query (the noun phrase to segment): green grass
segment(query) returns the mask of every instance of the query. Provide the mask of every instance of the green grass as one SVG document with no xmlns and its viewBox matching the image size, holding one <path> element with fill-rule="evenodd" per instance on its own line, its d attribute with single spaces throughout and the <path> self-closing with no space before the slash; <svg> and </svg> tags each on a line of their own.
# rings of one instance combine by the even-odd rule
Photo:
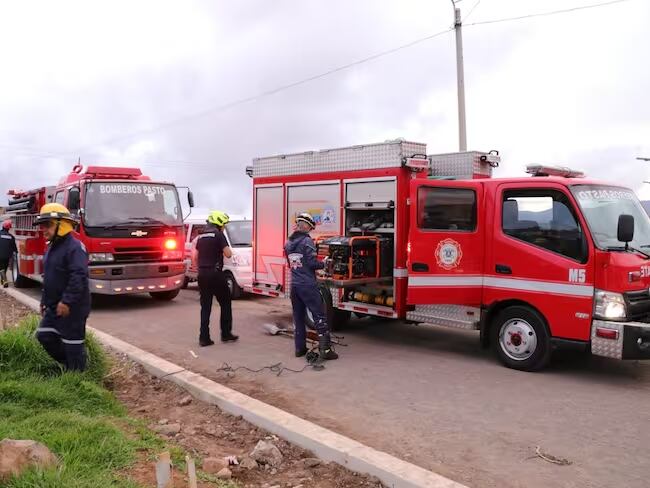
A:
<svg viewBox="0 0 650 488">
<path fill-rule="evenodd" d="M 32 335 L 39 319 L 31 316 L 18 327 L 0 334 L 0 438 L 31 439 L 44 443 L 60 458 L 62 464 L 57 468 L 44 471 L 30 471 L 4 484 L 6 488 L 99 488 L 103 487 L 134 488 L 138 486 L 118 474 L 135 463 L 139 451 L 159 452 L 165 445 L 141 424 L 127 418 L 125 410 L 108 390 L 103 388 L 101 383 L 109 368 L 109 361 L 95 340 L 89 335 L 87 342 L 90 368 L 84 373 L 65 373 L 42 349 Z"/>
<path fill-rule="evenodd" d="M 141 488 L 122 474 L 137 461 L 139 452 L 145 452 L 147 459 L 152 460 L 163 450 L 169 450 L 177 472 L 185 472 L 185 453 L 177 447 L 167 445 L 142 422 L 129 418 L 125 409 L 102 384 L 110 368 L 110 360 L 92 335 L 87 334 L 88 369 L 83 373 L 67 373 L 49 357 L 33 336 L 38 324 L 38 317 L 33 316 L 26 319 L 17 327 L 0 333 L 0 440 L 6 438 L 36 440 L 46 445 L 61 460 L 60 467 L 42 471 L 32 470 L 4 484 L 0 483 L 0 488 Z M 238 488 L 235 482 L 217 480 L 203 473 L 198 473 L 202 480 L 213 482 L 217 488 Z"/>
</svg>

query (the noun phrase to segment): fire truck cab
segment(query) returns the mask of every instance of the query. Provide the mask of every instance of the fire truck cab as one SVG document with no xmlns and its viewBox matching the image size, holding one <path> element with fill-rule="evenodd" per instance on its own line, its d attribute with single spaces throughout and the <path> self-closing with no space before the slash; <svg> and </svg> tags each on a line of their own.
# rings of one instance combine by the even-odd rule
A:
<svg viewBox="0 0 650 488">
<path fill-rule="evenodd" d="M 80 220 L 76 235 L 84 245 L 89 255 L 90 291 L 95 294 L 121 294 L 148 293 L 158 300 L 170 300 L 177 296 L 184 280 L 185 266 L 183 258 L 184 234 L 181 206 L 176 186 L 170 183 L 155 182 L 136 168 L 91 166 L 84 168 L 79 164 L 55 186 L 43 187 L 28 191 L 12 190 L 7 211 L 12 217 L 18 249 L 18 254 L 13 261 L 12 271 L 15 287 L 27 286 L 30 280 L 42 281 L 43 259 L 47 245 L 42 233 L 32 222 L 43 204 L 54 202 L 63 204 Z M 188 191 L 188 204 L 193 207 L 193 195 Z"/>
<path fill-rule="evenodd" d="M 619 359 L 650 359 L 650 220 L 632 190 L 617 185 L 586 179 L 582 174 L 563 168 L 530 166 L 530 177 L 491 179 L 492 168 L 498 164 L 497 154 L 472 152 L 426 156 L 426 145 L 399 140 L 380 144 L 256 159 L 251 170 L 254 181 L 254 280 L 251 291 L 277 297 L 288 291 L 290 277 L 281 246 L 293 228 L 295 215 L 306 210 L 316 217 L 317 227 L 314 233 L 321 257 L 328 257 L 328 266 L 318 279 L 332 328 L 343 325 L 352 312 L 425 324 L 479 330 L 482 345 L 491 346 L 505 366 L 523 370 L 538 370 L 547 364 L 556 345 L 569 344 L 590 349 L 593 354 Z"/>
</svg>

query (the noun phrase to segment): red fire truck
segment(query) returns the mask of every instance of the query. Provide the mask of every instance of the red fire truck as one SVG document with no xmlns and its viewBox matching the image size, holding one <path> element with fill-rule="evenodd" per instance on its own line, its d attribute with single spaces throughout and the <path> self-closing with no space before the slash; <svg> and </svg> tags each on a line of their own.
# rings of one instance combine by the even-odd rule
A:
<svg viewBox="0 0 650 488">
<path fill-rule="evenodd" d="M 185 266 L 183 258 L 184 232 L 181 206 L 177 188 L 173 184 L 153 181 L 136 168 L 90 166 L 84 169 L 81 165 L 77 166 L 55 186 L 37 188 L 29 191 L 11 190 L 7 212 L 11 216 L 17 242 L 18 254 L 13 261 L 12 271 L 15 287 L 28 286 L 30 280 L 41 281 L 46 242 L 42 233 L 32 225 L 39 210 L 46 203 L 54 202 L 64 204 L 81 221 L 75 233 L 88 250 L 89 260 L 90 288 L 92 293 L 113 295 L 139 293 L 148 293 L 158 300 L 171 300 L 177 296 L 184 280 Z M 188 191 L 188 204 L 193 207 L 193 194 Z"/>
<path fill-rule="evenodd" d="M 480 331 L 481 345 L 492 347 L 505 366 L 523 370 L 538 370 L 547 364 L 552 350 L 560 344 L 589 348 L 593 354 L 620 359 L 650 359 L 650 220 L 632 190 L 617 185 L 589 180 L 572 170 L 540 166 L 527 168 L 532 177 L 491 179 L 492 168 L 498 164 L 497 153 L 469 152 L 427 156 L 425 144 L 401 141 L 255 159 L 246 172 L 254 179 L 254 280 L 250 292 L 272 296 L 283 296 L 291 285 L 282 247 L 299 212 L 309 211 L 317 221 L 315 233 L 319 255 L 329 257 L 328 269 L 318 278 L 332 328 L 342 326 L 353 313 Z"/>
</svg>

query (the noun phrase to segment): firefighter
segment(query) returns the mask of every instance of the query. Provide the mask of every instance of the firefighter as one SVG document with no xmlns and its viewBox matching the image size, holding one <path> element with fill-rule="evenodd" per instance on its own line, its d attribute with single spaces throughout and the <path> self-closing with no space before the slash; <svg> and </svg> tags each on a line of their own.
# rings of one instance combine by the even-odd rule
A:
<svg viewBox="0 0 650 488">
<path fill-rule="evenodd" d="M 75 219 L 64 206 L 56 203 L 50 203 L 43 206 L 34 224 L 40 227 L 48 243 L 48 248 L 44 257 L 44 277 L 41 304 L 42 319 L 36 332 L 38 340 L 52 358 L 63 365 L 67 370 L 82 371 L 86 369 L 85 331 L 87 318 L 90 312 L 90 296 L 88 278 L 88 256 L 82 243 L 71 234 L 76 223 Z"/>
<path fill-rule="evenodd" d="M 223 232 L 224 227 L 229 221 L 228 215 L 220 211 L 211 211 L 207 220 L 207 225 L 203 233 L 199 235 L 196 245 L 198 276 L 198 282 L 200 293 L 201 315 L 199 342 L 200 346 L 204 347 L 213 345 L 209 327 L 213 298 L 216 297 L 221 309 L 220 319 L 221 337 L 222 342 L 233 342 L 238 340 L 238 336 L 232 334 L 232 319 L 231 296 L 223 269 L 224 257 L 228 258 L 232 257 L 232 251 Z"/>
<path fill-rule="evenodd" d="M 309 234 L 315 227 L 315 223 L 310 213 L 300 213 L 296 219 L 296 229 L 285 245 L 285 253 L 291 272 L 291 288 L 290 293 L 293 311 L 295 347 L 295 357 L 301 357 L 307 355 L 305 318 L 306 310 L 310 310 L 319 339 L 319 359 L 333 360 L 338 358 L 338 354 L 331 348 L 330 334 L 322 301 L 315 275 L 315 271 L 324 268 L 324 264 L 316 259 L 316 250 L 315 245 Z"/>
<path fill-rule="evenodd" d="M 9 287 L 6 274 L 9 263 L 12 258 L 17 252 L 14 236 L 9 233 L 12 226 L 11 220 L 5 220 L 2 225 L 2 229 L 0 231 L 0 284 L 5 288 Z"/>
</svg>

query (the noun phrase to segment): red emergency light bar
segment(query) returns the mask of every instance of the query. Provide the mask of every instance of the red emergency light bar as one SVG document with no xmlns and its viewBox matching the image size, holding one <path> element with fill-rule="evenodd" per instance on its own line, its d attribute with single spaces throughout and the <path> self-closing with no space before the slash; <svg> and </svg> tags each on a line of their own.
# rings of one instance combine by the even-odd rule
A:
<svg viewBox="0 0 650 488">
<path fill-rule="evenodd" d="M 130 177 L 138 177 L 142 176 L 142 171 L 137 168 L 111 167 L 99 166 L 88 166 L 85 172 L 85 175 L 97 178 L 106 177 L 117 177 L 121 178 Z"/>
<path fill-rule="evenodd" d="M 535 177 L 546 176 L 553 176 L 569 178 L 581 178 L 585 176 L 583 172 L 579 171 L 572 170 L 566 167 L 559 167 L 539 165 L 530 165 L 526 167 L 526 173 L 530 174 Z"/>
</svg>

